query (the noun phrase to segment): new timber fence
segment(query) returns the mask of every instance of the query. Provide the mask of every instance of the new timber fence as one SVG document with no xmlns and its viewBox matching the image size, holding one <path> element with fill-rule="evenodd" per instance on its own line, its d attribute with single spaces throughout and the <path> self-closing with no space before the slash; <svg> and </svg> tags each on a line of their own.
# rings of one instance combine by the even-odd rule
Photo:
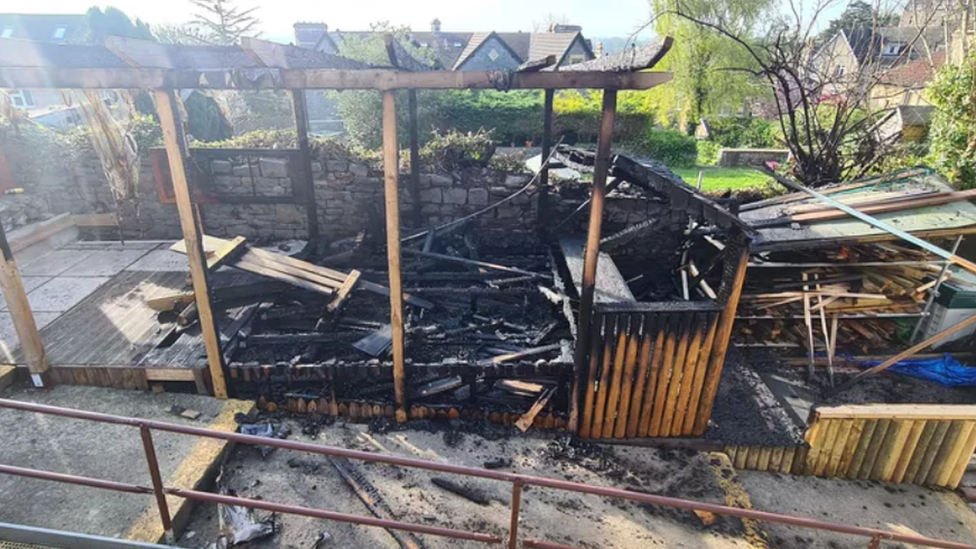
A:
<svg viewBox="0 0 976 549">
<path fill-rule="evenodd" d="M 814 410 L 804 438 L 804 446 L 785 447 L 729 446 L 726 451 L 736 468 L 804 475 L 915 484 L 934 487 L 957 488 L 976 449 L 976 406 L 953 405 L 868 404 L 818 408 Z"/>
<path fill-rule="evenodd" d="M 166 496 L 171 495 L 199 502 L 209 502 L 384 528 L 479 542 L 494 545 L 506 543 L 509 549 L 518 548 L 522 489 L 526 486 L 535 486 L 627 500 L 695 511 L 707 511 L 715 514 L 835 532 L 869 538 L 868 548 L 877 548 L 883 539 L 928 547 L 955 549 L 976 549 L 973 545 L 881 530 L 826 522 L 817 520 L 667 497 L 559 480 L 346 449 L 270 438 L 217 431 L 196 427 L 9 400 L 0 398 L 0 408 L 5 408 L 97 422 L 138 427 L 144 445 L 152 486 L 137 485 L 8 465 L 0 465 L 0 473 L 136 494 L 154 495 L 163 528 L 169 539 L 174 537 Z M 511 483 L 512 493 L 509 535 L 507 539 L 489 534 L 370 517 L 164 486 L 160 472 L 152 436 L 154 430 L 310 453 L 488 479 Z M 571 547 L 537 540 L 523 539 L 522 547 L 575 549 Z"/>
</svg>

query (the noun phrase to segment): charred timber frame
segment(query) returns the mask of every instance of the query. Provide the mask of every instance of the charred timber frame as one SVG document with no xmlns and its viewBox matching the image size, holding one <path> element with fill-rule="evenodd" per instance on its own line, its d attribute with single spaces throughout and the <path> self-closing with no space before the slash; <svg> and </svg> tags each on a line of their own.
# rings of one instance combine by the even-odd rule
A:
<svg viewBox="0 0 976 549">
<path fill-rule="evenodd" d="M 309 157 L 303 89 L 363 89 L 383 92 L 384 164 L 394 378 L 397 420 L 403 421 L 408 417 L 404 376 L 403 303 L 400 264 L 398 181 L 398 151 L 395 121 L 395 91 L 402 90 L 437 89 L 543 89 L 546 94 L 546 117 L 551 124 L 551 103 L 555 89 L 605 89 L 603 130 L 600 145 L 604 158 L 600 187 L 605 187 L 616 90 L 646 90 L 672 80 L 669 72 L 647 72 L 671 47 L 671 39 L 649 46 L 656 53 L 624 60 L 611 67 L 581 67 L 565 72 L 529 68 L 517 71 L 480 71 L 406 70 L 398 61 L 393 69 L 377 68 L 336 56 L 255 39 L 245 39 L 240 46 L 212 46 L 196 53 L 220 60 L 214 65 L 185 66 L 186 60 L 206 58 L 181 55 L 181 47 L 112 36 L 102 45 L 89 46 L 30 44 L 11 39 L 0 44 L 0 88 L 73 89 L 146 89 L 155 91 L 189 261 L 215 396 L 227 398 L 223 359 L 216 330 L 201 231 L 185 169 L 182 136 L 175 93 L 176 89 L 285 90 L 293 91 L 301 154 Z M 597 245 L 588 254 L 589 310 L 592 314 L 592 293 L 595 276 Z M 598 243 L 600 230 L 599 206 L 594 204 L 590 230 Z M 27 349 L 32 338 L 44 354 L 36 328 L 20 336 Z M 307 209 L 310 235 L 317 229 L 314 206 Z M 26 325 L 31 310 L 27 307 L 20 319 Z M 308 157 L 302 160 L 308 172 Z M 313 205 L 311 196 L 304 197 Z"/>
</svg>

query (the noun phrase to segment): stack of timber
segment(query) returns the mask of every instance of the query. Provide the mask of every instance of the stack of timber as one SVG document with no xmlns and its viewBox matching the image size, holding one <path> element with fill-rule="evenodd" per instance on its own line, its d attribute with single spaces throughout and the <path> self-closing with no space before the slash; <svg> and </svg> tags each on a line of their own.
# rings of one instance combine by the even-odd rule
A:
<svg viewBox="0 0 976 549">
<path fill-rule="evenodd" d="M 754 256 L 750 265 L 737 317 L 734 340 L 738 346 L 757 347 L 792 348 L 818 352 L 864 354 L 887 351 L 902 338 L 907 338 L 915 324 L 923 317 L 925 305 L 940 278 L 944 281 L 951 278 L 952 270 L 942 274 L 944 262 L 928 253 L 895 243 L 878 243 L 835 247 L 797 252 L 782 252 Z"/>
</svg>

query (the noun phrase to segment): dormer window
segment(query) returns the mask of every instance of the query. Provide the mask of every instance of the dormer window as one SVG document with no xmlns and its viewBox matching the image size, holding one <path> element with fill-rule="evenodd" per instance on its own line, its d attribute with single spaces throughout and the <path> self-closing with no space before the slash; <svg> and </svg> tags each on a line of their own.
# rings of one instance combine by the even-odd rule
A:
<svg viewBox="0 0 976 549">
<path fill-rule="evenodd" d="M 64 39 L 66 33 L 67 27 L 63 25 L 60 25 L 55 28 L 52 38 L 58 40 Z"/>
<path fill-rule="evenodd" d="M 896 43 L 886 43 L 883 48 L 883 55 L 899 55 L 905 46 L 904 44 L 895 42 Z"/>
</svg>

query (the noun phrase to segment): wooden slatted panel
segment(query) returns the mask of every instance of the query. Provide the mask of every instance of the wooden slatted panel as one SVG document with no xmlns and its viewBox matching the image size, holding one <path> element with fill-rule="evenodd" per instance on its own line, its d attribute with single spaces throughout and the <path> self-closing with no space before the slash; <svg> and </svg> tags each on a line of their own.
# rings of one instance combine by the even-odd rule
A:
<svg viewBox="0 0 976 549">
<path fill-rule="evenodd" d="M 954 488 L 958 486 L 976 448 L 976 419 L 958 419 L 962 413 L 958 410 L 942 413 L 951 419 L 908 417 L 886 417 L 876 411 L 866 409 L 867 418 L 856 418 L 826 414 L 827 418 L 817 417 L 807 428 L 804 447 L 726 447 L 730 459 L 737 468 L 817 476 L 916 484 L 939 487 Z"/>
</svg>

